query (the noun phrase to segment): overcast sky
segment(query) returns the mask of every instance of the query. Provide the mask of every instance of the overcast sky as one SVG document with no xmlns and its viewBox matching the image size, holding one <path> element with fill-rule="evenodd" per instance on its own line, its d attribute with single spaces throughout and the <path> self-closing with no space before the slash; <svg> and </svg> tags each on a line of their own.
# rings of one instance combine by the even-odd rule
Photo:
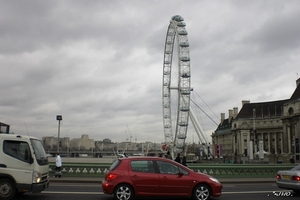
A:
<svg viewBox="0 0 300 200">
<path fill-rule="evenodd" d="M 41 138 L 45 136 L 58 136 L 58 122 L 55 115 L 62 115 L 60 137 L 78 138 L 87 133 L 94 141 L 109 138 L 114 142 L 129 140 L 141 142 L 145 141 L 164 142 L 164 136 L 162 110 L 162 89 L 164 45 L 167 29 L 172 16 L 181 15 L 184 19 L 190 45 L 191 69 L 191 85 L 195 89 L 191 97 L 206 114 L 200 110 L 196 111 L 198 119 L 208 139 L 217 126 L 210 118 L 219 124 L 221 112 L 228 116 L 228 110 L 234 107 L 242 108 L 241 100 L 248 100 L 258 102 L 289 99 L 295 89 L 299 71 L 300 57 L 300 1 L 296 0 L 213 1 L 187 0 L 123 0 L 39 1 L 8 1 L 0 0 L 0 62 L 1 66 L 0 79 L 0 122 L 11 124 L 11 132 L 19 134 L 28 134 Z M 198 141 L 195 131 L 189 126 L 188 141 Z"/>
</svg>

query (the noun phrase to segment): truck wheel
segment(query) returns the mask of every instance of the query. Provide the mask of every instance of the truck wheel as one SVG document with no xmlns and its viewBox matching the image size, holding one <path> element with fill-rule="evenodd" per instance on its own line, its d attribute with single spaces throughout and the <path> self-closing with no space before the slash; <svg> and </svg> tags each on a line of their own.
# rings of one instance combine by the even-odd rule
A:
<svg viewBox="0 0 300 200">
<path fill-rule="evenodd" d="M 10 200 L 11 199 L 15 196 L 16 192 L 16 189 L 14 184 L 11 180 L 7 179 L 1 179 L 0 182 L 0 199 L 6 200 Z"/>
</svg>

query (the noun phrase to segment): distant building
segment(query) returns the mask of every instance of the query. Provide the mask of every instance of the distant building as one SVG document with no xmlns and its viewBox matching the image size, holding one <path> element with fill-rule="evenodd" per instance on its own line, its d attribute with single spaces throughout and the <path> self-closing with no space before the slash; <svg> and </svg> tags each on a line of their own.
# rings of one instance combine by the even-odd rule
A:
<svg viewBox="0 0 300 200">
<path fill-rule="evenodd" d="M 95 148 L 95 143 L 93 139 L 90 139 L 88 135 L 87 134 L 83 134 L 81 138 L 75 138 L 70 141 L 70 146 L 75 150 L 91 150 Z"/>
<path fill-rule="evenodd" d="M 75 138 L 71 140 L 70 139 L 69 137 L 60 138 L 59 141 L 60 149 L 61 151 L 78 150 L 90 150 L 96 147 L 93 139 L 89 139 L 89 136 L 85 134 L 80 138 Z M 46 151 L 55 151 L 59 148 L 57 148 L 58 142 L 58 138 L 53 136 L 49 136 L 51 137 L 43 137 L 42 139 L 44 147 Z"/>
<path fill-rule="evenodd" d="M 49 137 L 44 137 L 42 138 L 43 144 L 44 147 L 46 151 L 50 151 L 58 149 L 57 148 L 57 138 L 53 136 L 51 138 L 51 136 Z"/>
<path fill-rule="evenodd" d="M 240 111 L 236 107 L 229 110 L 228 118 L 225 119 L 225 114 L 221 112 L 221 121 L 214 133 L 212 134 L 213 150 L 215 157 L 226 159 L 237 162 L 242 162 L 242 160 L 264 160 L 275 163 L 280 162 L 292 162 L 299 161 L 299 157 L 300 153 L 299 149 L 300 127 L 300 78 L 296 82 L 296 89 L 289 99 L 268 102 L 250 103 L 250 101 L 242 101 L 242 107 Z"/>
<path fill-rule="evenodd" d="M 100 153 L 104 153 L 111 152 L 109 153 L 126 152 L 124 153 L 135 151 L 139 153 L 146 153 L 149 151 L 160 151 L 160 143 L 155 143 L 148 141 L 143 143 L 129 142 L 113 142 L 108 138 L 103 139 L 103 141 L 95 141 L 89 138 L 88 134 L 82 134 L 81 138 L 77 138 L 71 139 L 67 137 L 59 139 L 60 151 L 70 155 L 77 154 L 81 152 L 87 152 L 99 154 Z M 42 137 L 43 145 L 46 151 L 52 153 L 57 151 L 58 138 L 53 136 L 48 137 Z"/>
<path fill-rule="evenodd" d="M 104 140 L 103 138 L 103 143 L 112 143 L 112 142 L 109 138 L 105 138 Z"/>
</svg>

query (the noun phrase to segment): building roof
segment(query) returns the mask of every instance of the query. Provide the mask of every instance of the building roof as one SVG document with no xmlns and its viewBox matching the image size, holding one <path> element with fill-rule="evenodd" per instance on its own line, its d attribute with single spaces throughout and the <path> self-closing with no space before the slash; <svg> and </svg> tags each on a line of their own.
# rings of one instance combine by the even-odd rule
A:
<svg viewBox="0 0 300 200">
<path fill-rule="evenodd" d="M 300 99 L 300 79 L 296 80 L 297 86 L 294 92 L 290 98 L 290 99 L 281 100 L 277 101 L 264 102 L 254 103 L 245 103 L 242 108 L 238 114 L 236 118 L 250 118 L 255 116 L 255 118 L 274 117 L 282 116 L 283 114 L 283 105 L 288 102 Z"/>
<path fill-rule="evenodd" d="M 297 83 L 297 87 L 291 97 L 290 100 L 295 100 L 300 99 L 300 83 L 298 82 L 300 82 L 298 78 Z"/>
<path fill-rule="evenodd" d="M 252 103 L 248 102 L 244 103 L 241 110 L 239 112 L 235 118 L 236 119 L 243 119 L 256 117 L 254 118 L 274 117 L 278 117 L 283 116 L 283 105 L 286 103 L 300 99 L 300 77 L 296 82 L 297 86 L 291 97 L 288 99 L 275 101 L 265 102 Z M 232 117 L 231 119 L 227 118 L 222 121 L 218 126 L 216 130 L 216 132 L 221 133 L 221 132 L 231 128 L 232 121 Z"/>
<path fill-rule="evenodd" d="M 238 114 L 236 118 L 251 118 L 253 117 L 258 118 L 271 117 L 275 117 L 282 116 L 283 114 L 283 104 L 290 100 L 288 99 L 286 100 L 282 100 L 269 102 L 251 103 L 245 103 L 242 108 Z"/>
<path fill-rule="evenodd" d="M 226 130 L 231 129 L 232 120 L 230 118 L 230 121 L 227 117 L 227 119 L 224 119 L 223 122 L 218 125 L 216 132 L 221 133 L 224 131 L 226 132 Z"/>
</svg>

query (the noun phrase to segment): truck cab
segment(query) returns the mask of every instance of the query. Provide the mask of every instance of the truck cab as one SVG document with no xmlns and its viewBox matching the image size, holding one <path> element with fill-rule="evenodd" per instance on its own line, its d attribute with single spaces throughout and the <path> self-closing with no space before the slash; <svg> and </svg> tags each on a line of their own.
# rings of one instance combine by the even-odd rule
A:
<svg viewBox="0 0 300 200">
<path fill-rule="evenodd" d="M 49 166 L 48 159 L 41 141 L 37 138 L 24 135 L 9 134 L 5 134 L 1 133 L 0 136 L 0 200 L 8 200 L 13 198 L 17 193 L 21 194 L 27 192 L 35 193 L 39 193 L 49 187 Z"/>
</svg>

